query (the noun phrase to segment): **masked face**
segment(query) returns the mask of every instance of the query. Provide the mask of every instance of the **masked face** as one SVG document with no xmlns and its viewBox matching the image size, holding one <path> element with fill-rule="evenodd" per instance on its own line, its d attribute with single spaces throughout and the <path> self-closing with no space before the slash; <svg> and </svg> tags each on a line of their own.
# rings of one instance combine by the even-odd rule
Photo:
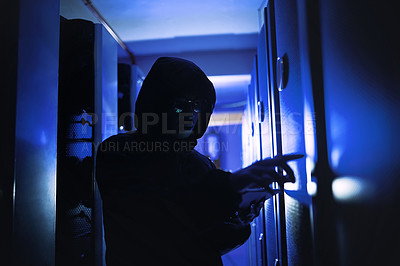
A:
<svg viewBox="0 0 400 266">
<path fill-rule="evenodd" d="M 215 89 L 213 85 L 202 70 L 196 65 L 188 60 L 171 57 L 160 57 L 153 65 L 145 79 L 139 93 L 135 107 L 135 126 L 140 133 L 147 134 L 153 138 L 182 138 L 199 139 L 206 131 L 216 99 Z"/>
<path fill-rule="evenodd" d="M 191 134 L 198 120 L 200 112 L 202 111 L 202 101 L 198 100 L 193 97 L 181 97 L 183 98 L 178 98 L 174 100 L 173 106 L 168 118 L 168 128 L 173 130 L 175 133 L 175 137 L 179 139 L 183 139 L 188 138 Z"/>
</svg>

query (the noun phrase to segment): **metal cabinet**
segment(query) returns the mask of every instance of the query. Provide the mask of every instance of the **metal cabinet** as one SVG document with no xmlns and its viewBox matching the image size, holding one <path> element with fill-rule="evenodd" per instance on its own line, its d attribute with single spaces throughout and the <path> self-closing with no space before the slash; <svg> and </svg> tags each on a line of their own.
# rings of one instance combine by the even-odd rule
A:
<svg viewBox="0 0 400 266">
<path fill-rule="evenodd" d="M 315 133 L 313 122 L 312 106 L 307 105 L 307 101 L 312 95 L 302 79 L 301 41 L 298 22 L 298 1 L 292 1 L 268 1 L 264 9 L 264 23 L 260 29 L 257 53 L 257 73 L 252 75 L 257 80 L 258 92 L 255 96 L 249 93 L 249 104 L 253 104 L 253 124 L 259 125 L 259 135 L 261 158 L 270 158 L 277 155 L 294 153 L 305 154 L 304 158 L 289 163 L 296 175 L 296 182 L 292 184 L 285 184 L 284 188 L 274 184 L 275 188 L 280 189 L 280 193 L 267 200 L 260 215 L 255 221 L 255 230 L 258 234 L 260 242 L 256 244 L 256 252 L 251 253 L 252 257 L 262 258 L 262 263 L 253 265 L 313 265 L 313 243 L 311 211 L 312 198 L 307 188 L 312 186 L 310 167 L 306 162 L 313 160 L 307 156 L 307 146 L 313 146 L 309 136 L 314 137 Z M 257 231 L 260 227 L 264 228 L 261 232 Z"/>
<path fill-rule="evenodd" d="M 281 154 L 300 153 L 306 157 L 289 163 L 296 175 L 296 182 L 279 188 L 282 192 L 266 201 L 260 217 L 255 220 L 255 228 L 264 228 L 262 241 L 256 243 L 257 249 L 249 255 L 264 265 L 396 265 L 396 251 L 399 246 L 398 218 L 392 212 L 400 202 L 397 191 L 400 187 L 398 175 L 399 171 L 398 141 L 400 96 L 397 89 L 399 82 L 399 40 L 391 37 L 399 25 L 399 20 L 390 4 L 367 1 L 360 5 L 357 1 L 269 0 L 265 5 L 257 52 L 257 74 L 253 73 L 253 78 L 258 80 L 258 95 L 249 94 L 250 111 L 255 114 L 246 116 L 260 128 L 261 159 Z"/>
<path fill-rule="evenodd" d="M 281 223 L 281 238 L 286 238 L 286 248 L 284 244 L 285 239 L 281 240 L 281 255 L 282 265 L 312 265 L 312 244 L 310 210 L 311 197 L 307 191 L 307 183 L 311 181 L 307 176 L 306 163 L 307 158 L 305 141 L 306 137 L 304 106 L 304 87 L 302 82 L 299 38 L 297 1 L 293 0 L 275 2 L 276 57 L 271 55 L 271 66 L 275 68 L 275 73 L 272 91 L 278 106 L 275 110 L 277 118 L 275 122 L 281 124 L 276 126 L 280 130 L 276 132 L 277 136 L 277 153 L 288 154 L 293 153 L 306 154 L 304 158 L 289 163 L 295 174 L 297 181 L 293 184 L 289 183 L 284 186 L 285 193 L 280 193 L 279 197 L 284 197 L 279 211 L 285 213 L 280 216 L 286 221 Z"/>
<path fill-rule="evenodd" d="M 257 57 L 254 57 L 250 83 L 248 87 L 248 94 L 246 107 L 244 111 L 243 122 L 243 128 L 242 126 L 243 134 L 242 144 L 243 150 L 243 167 L 247 166 L 261 159 L 261 149 L 260 126 L 259 119 L 260 113 L 257 104 L 259 100 L 258 93 L 258 84 Z M 264 228 L 263 215 L 261 215 L 252 222 L 251 226 L 252 232 L 248 242 L 250 266 L 262 265 L 264 258 L 265 249 L 264 244 L 264 234 L 265 236 Z M 262 214 L 263 210 L 261 210 Z"/>
<path fill-rule="evenodd" d="M 109 136 L 117 133 L 117 43 L 101 24 L 95 24 L 90 21 L 76 19 L 68 20 L 61 17 L 60 42 L 60 50 L 58 124 L 57 162 L 57 206 L 56 229 L 56 265 L 103 265 L 104 257 L 101 200 L 94 179 L 95 160 L 96 150 L 101 141 Z"/>
</svg>

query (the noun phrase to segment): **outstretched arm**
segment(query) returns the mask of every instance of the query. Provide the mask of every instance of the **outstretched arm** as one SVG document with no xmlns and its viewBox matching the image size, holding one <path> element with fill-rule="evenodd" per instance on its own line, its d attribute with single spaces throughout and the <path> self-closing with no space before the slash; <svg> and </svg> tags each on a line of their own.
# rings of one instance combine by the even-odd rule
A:
<svg viewBox="0 0 400 266">
<path fill-rule="evenodd" d="M 295 179 L 293 171 L 287 163 L 288 161 L 298 159 L 303 157 L 303 155 L 293 154 L 288 155 L 283 155 L 275 157 L 270 159 L 266 159 L 256 162 L 251 165 L 232 174 L 231 178 L 231 182 L 233 190 L 242 193 L 248 192 L 258 188 L 264 188 L 268 192 L 269 192 L 273 195 L 274 193 L 269 186 L 270 186 L 272 182 L 277 182 L 281 184 L 287 182 L 295 182 Z M 276 171 L 276 168 L 282 168 L 286 173 L 286 175 L 282 175 Z"/>
</svg>

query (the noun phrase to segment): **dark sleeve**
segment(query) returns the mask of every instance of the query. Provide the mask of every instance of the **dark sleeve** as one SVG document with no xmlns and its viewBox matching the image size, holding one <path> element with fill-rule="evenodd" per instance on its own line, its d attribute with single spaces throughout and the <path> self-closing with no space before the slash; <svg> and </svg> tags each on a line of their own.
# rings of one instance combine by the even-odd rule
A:
<svg viewBox="0 0 400 266">
<path fill-rule="evenodd" d="M 199 229 L 205 228 L 225 221 L 235 214 L 236 211 L 241 200 L 241 195 L 232 190 L 230 182 L 230 177 L 231 173 L 216 169 L 211 169 L 208 173 L 194 180 L 179 184 L 169 188 L 167 194 L 167 198 L 181 209 L 183 214 L 193 221 Z"/>
<path fill-rule="evenodd" d="M 129 153 L 123 152 L 125 143 L 123 137 L 124 136 L 114 135 L 103 141 L 98 147 L 96 153 L 96 163 L 95 178 L 99 187 L 100 192 L 103 199 L 110 195 L 110 196 L 115 197 L 123 196 L 122 194 L 141 189 L 138 182 L 133 182 L 133 175 L 135 172 L 135 160 Z"/>
<path fill-rule="evenodd" d="M 136 215 L 137 213 L 151 221 L 163 221 L 161 227 L 173 231 L 174 226 L 180 225 L 188 228 L 215 250 L 223 254 L 241 245 L 247 240 L 250 230 L 249 225 L 231 224 L 231 218 L 235 213 L 241 200 L 241 195 L 232 190 L 230 182 L 231 173 L 217 169 L 210 163 L 202 162 L 195 166 L 191 163 L 191 168 L 200 174 L 194 178 L 185 178 L 185 181 L 172 186 L 157 188 L 150 184 L 135 184 L 125 180 L 132 180 L 127 169 L 132 163 L 132 159 L 119 152 L 104 152 L 100 150 L 97 154 L 97 172 L 96 176 L 103 199 L 110 198 L 114 199 L 118 198 L 119 205 L 111 207 L 114 211 L 125 203 L 129 203 L 125 210 L 132 210 Z M 196 162 L 201 161 L 196 158 Z"/>
<path fill-rule="evenodd" d="M 214 250 L 218 251 L 219 255 L 223 255 L 239 247 L 245 243 L 248 239 L 251 233 L 251 229 L 249 224 L 245 224 L 224 222 L 216 225 L 204 231 L 202 236 L 204 240 L 212 246 Z"/>
<path fill-rule="evenodd" d="M 202 232 L 202 237 L 221 255 L 223 255 L 239 247 L 245 243 L 248 239 L 251 233 L 251 228 L 249 223 L 243 223 L 243 220 L 239 218 L 237 210 L 238 208 L 236 205 L 234 208 L 235 212 L 222 222 L 208 228 Z M 212 169 L 216 169 L 214 163 L 209 159 Z M 227 188 L 231 189 L 230 184 Z M 239 204 L 241 200 L 242 200 L 240 195 Z"/>
<path fill-rule="evenodd" d="M 241 199 L 241 195 L 233 191 L 230 184 L 230 177 L 231 173 L 216 169 L 211 169 L 197 184 L 193 182 L 185 185 L 177 186 L 171 193 L 171 200 L 177 203 L 183 211 L 182 217 L 188 215 L 199 229 L 200 236 L 204 241 L 221 255 L 225 254 L 237 248 L 246 242 L 249 237 L 251 232 L 249 223 L 243 223 L 237 219 L 235 214 Z M 185 188 L 186 185 L 190 187 Z"/>
</svg>

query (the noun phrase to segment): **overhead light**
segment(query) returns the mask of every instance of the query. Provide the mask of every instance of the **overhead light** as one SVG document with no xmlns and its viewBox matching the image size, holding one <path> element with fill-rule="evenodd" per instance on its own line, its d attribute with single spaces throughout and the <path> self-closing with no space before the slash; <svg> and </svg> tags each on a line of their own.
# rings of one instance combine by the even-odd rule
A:
<svg viewBox="0 0 400 266">
<path fill-rule="evenodd" d="M 222 88 L 227 87 L 236 86 L 239 84 L 243 84 L 247 85 L 249 84 L 251 79 L 251 75 L 247 74 L 244 74 L 240 75 L 227 75 L 211 76 L 207 76 L 214 85 L 214 87 L 218 88 Z"/>
</svg>

